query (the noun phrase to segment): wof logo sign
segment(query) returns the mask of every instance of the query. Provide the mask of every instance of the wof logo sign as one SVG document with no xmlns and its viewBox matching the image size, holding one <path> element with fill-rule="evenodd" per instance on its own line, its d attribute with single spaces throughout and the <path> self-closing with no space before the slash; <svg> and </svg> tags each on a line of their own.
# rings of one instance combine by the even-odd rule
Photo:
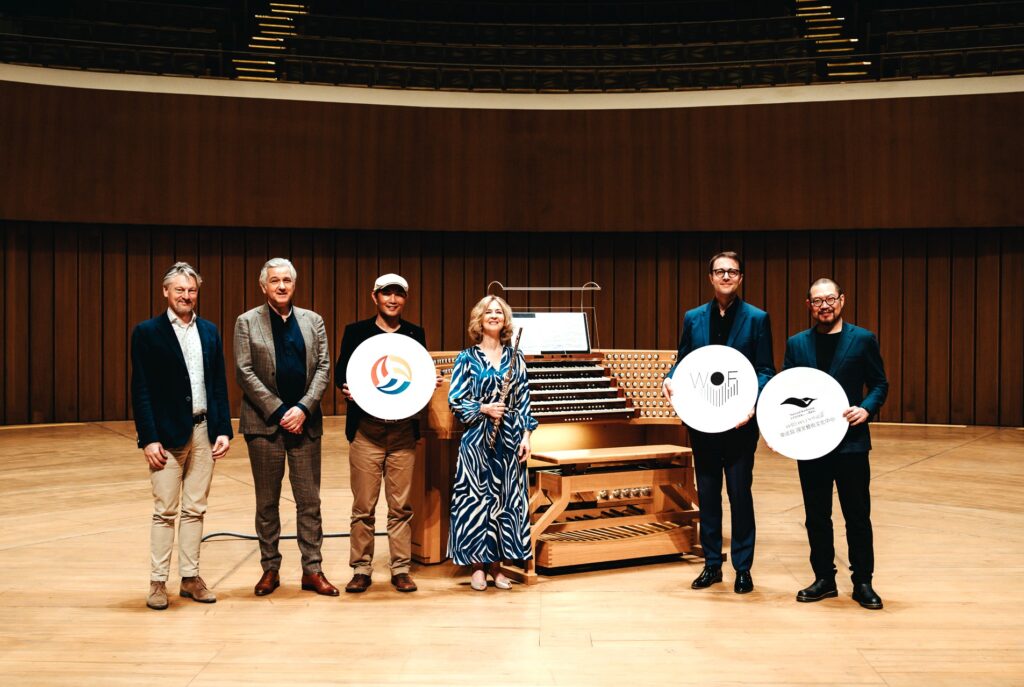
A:
<svg viewBox="0 0 1024 687">
<path fill-rule="evenodd" d="M 738 370 L 729 370 L 724 373 L 720 371 L 714 371 L 710 375 L 697 372 L 689 375 L 693 388 L 701 390 L 707 402 L 716 407 L 721 407 L 739 393 Z"/>
<path fill-rule="evenodd" d="M 384 355 L 375 361 L 371 367 L 370 374 L 374 387 L 380 392 L 391 395 L 400 394 L 410 387 L 412 380 L 412 372 L 409 363 L 402 358 L 394 355 Z"/>
<path fill-rule="evenodd" d="M 719 433 L 731 430 L 748 415 L 757 400 L 758 378 L 753 366 L 743 353 L 730 347 L 718 345 L 708 345 L 693 350 L 680 361 L 673 373 L 673 385 L 672 404 L 676 412 L 686 425 L 692 429 L 707 433 Z"/>
</svg>

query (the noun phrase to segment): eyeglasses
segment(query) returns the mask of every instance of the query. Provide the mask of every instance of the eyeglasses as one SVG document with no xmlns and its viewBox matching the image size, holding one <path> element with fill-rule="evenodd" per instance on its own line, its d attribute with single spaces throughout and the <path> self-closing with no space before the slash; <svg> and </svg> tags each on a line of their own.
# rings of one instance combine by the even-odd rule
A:
<svg viewBox="0 0 1024 687">
<path fill-rule="evenodd" d="M 826 297 L 819 297 L 811 299 L 810 302 L 811 306 L 816 309 L 820 308 L 824 303 L 831 307 L 837 303 L 841 296 L 831 295 Z"/>
<path fill-rule="evenodd" d="M 722 269 L 720 268 L 712 270 L 712 274 L 717 278 L 721 279 L 727 275 L 731 278 L 737 278 L 741 274 L 740 270 L 736 269 Z"/>
</svg>

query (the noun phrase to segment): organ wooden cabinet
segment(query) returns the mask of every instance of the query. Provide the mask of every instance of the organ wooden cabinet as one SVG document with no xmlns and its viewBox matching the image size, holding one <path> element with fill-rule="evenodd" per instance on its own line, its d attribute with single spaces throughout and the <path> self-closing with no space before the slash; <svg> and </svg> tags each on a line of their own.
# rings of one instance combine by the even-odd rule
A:
<svg viewBox="0 0 1024 687">
<path fill-rule="evenodd" d="M 532 412 L 540 424 L 531 439 L 535 459 L 530 459 L 532 520 L 534 524 L 535 560 L 520 574 L 521 579 L 533 579 L 535 563 L 544 568 L 699 551 L 695 535 L 698 512 L 691 456 L 684 427 L 661 393 L 662 381 L 675 362 L 675 350 L 595 350 L 587 354 L 526 355 Z M 426 410 L 413 485 L 413 557 L 421 563 L 439 563 L 446 559 L 450 497 L 462 429 L 447 407 L 447 393 L 456 352 L 436 352 L 431 354 L 444 381 Z"/>
</svg>

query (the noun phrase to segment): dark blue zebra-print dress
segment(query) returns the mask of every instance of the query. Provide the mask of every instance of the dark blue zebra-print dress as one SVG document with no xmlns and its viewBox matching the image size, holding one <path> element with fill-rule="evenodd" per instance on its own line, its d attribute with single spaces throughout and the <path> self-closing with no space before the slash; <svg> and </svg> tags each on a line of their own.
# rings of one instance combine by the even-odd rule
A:
<svg viewBox="0 0 1024 687">
<path fill-rule="evenodd" d="M 507 346 L 503 347 L 500 369 L 493 368 L 480 348 L 474 346 L 461 352 L 454 363 L 449 396 L 450 409 L 466 428 L 461 441 L 451 502 L 451 518 L 448 553 L 457 565 L 531 559 L 527 471 L 516 455 L 524 431 L 536 429 L 537 422 L 530 413 L 530 401 L 525 362 L 521 354 L 517 355 L 499 438 L 492 449 L 487 445 L 493 427 L 491 418 L 479 412 L 481 404 L 496 401 L 511 360 L 512 350 Z"/>
</svg>

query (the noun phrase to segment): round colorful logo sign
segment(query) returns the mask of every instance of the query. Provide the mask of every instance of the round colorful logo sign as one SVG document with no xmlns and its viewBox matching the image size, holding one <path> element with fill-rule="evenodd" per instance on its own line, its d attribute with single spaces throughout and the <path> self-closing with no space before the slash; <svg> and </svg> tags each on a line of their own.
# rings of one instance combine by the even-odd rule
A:
<svg viewBox="0 0 1024 687">
<path fill-rule="evenodd" d="M 758 384 L 756 372 L 747 358 L 737 350 L 727 346 L 710 345 L 696 349 L 688 354 L 677 366 L 672 377 L 672 403 L 676 412 L 687 426 L 706 433 L 721 433 L 731 429 L 749 415 L 757 400 Z"/>
<path fill-rule="evenodd" d="M 798 460 L 811 460 L 825 455 L 837 447 L 846 435 L 849 425 L 843 414 L 850 405 L 844 389 L 833 377 L 815 368 L 798 367 L 785 370 L 772 378 L 762 391 L 757 406 L 758 427 L 767 444 L 775 451 L 787 457 Z"/>
<path fill-rule="evenodd" d="M 346 379 L 354 400 L 362 410 L 375 417 L 386 420 L 398 420 L 414 416 L 428 404 L 436 387 L 436 369 L 431 357 L 425 348 L 409 336 L 398 334 L 381 334 L 369 338 L 357 347 L 349 361 L 346 371 Z"/>
</svg>

